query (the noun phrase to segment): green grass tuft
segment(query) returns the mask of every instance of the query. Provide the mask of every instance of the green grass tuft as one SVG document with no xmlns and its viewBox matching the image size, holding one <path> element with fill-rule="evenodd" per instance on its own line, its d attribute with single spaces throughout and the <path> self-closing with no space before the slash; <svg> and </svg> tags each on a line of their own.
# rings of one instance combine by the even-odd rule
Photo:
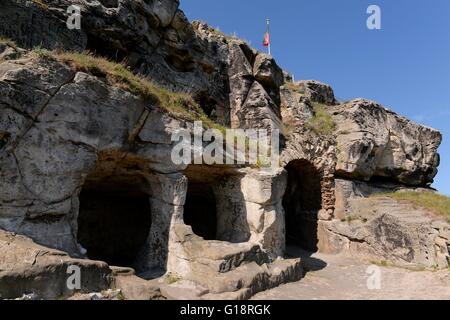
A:
<svg viewBox="0 0 450 320">
<path fill-rule="evenodd" d="M 432 192 L 424 192 L 406 191 L 404 192 L 397 192 L 393 193 L 377 194 L 376 197 L 383 196 L 388 197 L 395 200 L 400 201 L 407 201 L 411 203 L 416 206 L 427 209 L 438 215 L 443 217 L 450 222 L 450 197 L 445 196 L 441 194 Z"/>
<path fill-rule="evenodd" d="M 52 52 L 39 46 L 37 47 L 36 47 L 32 50 L 32 54 L 38 58 L 41 59 L 53 59 L 53 55 Z"/>
<path fill-rule="evenodd" d="M 320 135 L 328 136 L 332 135 L 336 127 L 336 125 L 333 120 L 331 116 L 328 112 L 325 105 L 316 102 L 312 102 L 314 112 L 314 116 L 310 119 L 306 125 L 309 129 Z"/>
<path fill-rule="evenodd" d="M 172 284 L 177 282 L 181 280 L 182 279 L 178 276 L 172 273 L 167 273 L 169 274 L 166 274 L 165 278 L 165 282 L 168 284 Z"/>
</svg>

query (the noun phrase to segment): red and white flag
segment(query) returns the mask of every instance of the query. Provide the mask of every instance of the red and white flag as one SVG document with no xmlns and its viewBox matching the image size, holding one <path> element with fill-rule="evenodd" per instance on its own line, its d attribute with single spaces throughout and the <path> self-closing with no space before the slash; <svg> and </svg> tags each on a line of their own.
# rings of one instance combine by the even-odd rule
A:
<svg viewBox="0 0 450 320">
<path fill-rule="evenodd" d="M 271 46 L 270 29 L 270 21 L 271 20 L 267 19 L 267 26 L 266 31 L 264 36 L 263 45 L 263 46 L 268 47 L 268 53 L 271 54 Z"/>
<path fill-rule="evenodd" d="M 263 42 L 263 46 L 268 47 L 270 46 L 270 33 L 268 32 L 266 32 L 264 38 Z"/>
</svg>

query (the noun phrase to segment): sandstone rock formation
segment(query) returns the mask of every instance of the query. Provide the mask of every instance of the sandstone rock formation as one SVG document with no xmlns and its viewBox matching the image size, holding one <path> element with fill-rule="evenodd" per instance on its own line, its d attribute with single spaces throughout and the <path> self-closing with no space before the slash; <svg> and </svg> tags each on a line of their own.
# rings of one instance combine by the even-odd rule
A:
<svg viewBox="0 0 450 320">
<path fill-rule="evenodd" d="M 83 275 L 81 284 L 83 289 L 86 292 L 100 291 L 108 288 L 111 284 L 113 280 L 111 271 L 106 263 L 82 259 L 72 259 L 66 253 L 40 246 L 34 243 L 28 238 L 0 230 L 0 299 L 8 299 L 20 297 L 24 294 L 39 293 L 40 298 L 54 299 L 70 295 L 72 292 L 67 285 L 68 275 L 67 271 L 70 266 L 74 266 L 79 267 Z"/>
<path fill-rule="evenodd" d="M 337 179 L 336 184 L 336 208 L 335 212 L 336 220 L 332 222 L 322 222 L 319 226 L 319 237 L 323 237 L 321 251 L 332 253 L 347 252 L 372 261 L 388 261 L 400 265 L 413 267 L 446 268 L 450 259 L 449 248 L 450 244 L 449 235 L 449 223 L 408 203 L 398 202 L 383 195 L 388 192 L 404 192 L 408 190 L 404 187 L 393 184 L 370 184 L 348 180 Z M 415 189 L 416 192 L 432 192 L 434 191 Z"/>
<path fill-rule="evenodd" d="M 428 212 L 384 199 L 370 198 L 371 194 L 408 188 L 428 188 L 437 172 L 441 134 L 435 130 L 416 124 L 373 102 L 361 99 L 339 104 L 330 86 L 312 80 L 293 82 L 271 56 L 258 52 L 243 41 L 223 34 L 200 22 L 189 23 L 176 0 L 155 1 L 5 0 L 0 3 L 0 35 L 12 39 L 15 43 L 0 40 L 0 230 L 6 246 L 19 241 L 17 249 L 2 249 L 0 264 L 0 293 L 3 298 L 19 297 L 32 291 L 45 299 L 71 294 L 64 287 L 62 268 L 73 263 L 89 270 L 90 285 L 82 288 L 86 292 L 98 291 L 115 285 L 131 298 L 189 297 L 197 299 L 245 299 L 258 292 L 303 277 L 300 259 L 285 257 L 286 244 L 300 246 L 307 250 L 356 254 L 368 259 L 383 259 L 428 267 L 448 265 L 448 225 L 428 216 Z M 209 120 L 230 128 L 281 130 L 280 168 L 243 165 L 177 165 L 170 159 L 175 142 L 170 137 L 180 127 L 192 133 L 192 120 L 169 112 L 156 102 L 143 99 L 130 89 L 110 81 L 111 76 L 95 69 L 83 70 L 53 57 L 57 52 L 86 50 L 123 64 L 135 74 L 139 74 L 167 92 L 180 91 L 193 97 Z M 66 28 L 67 6 L 77 4 L 82 12 L 82 30 L 70 30 Z M 165 274 L 173 283 L 150 283 L 143 279 L 155 279 Z M 133 273 L 91 260 L 104 260 L 110 265 L 134 268 L 140 279 Z M 53 279 L 48 286 L 34 280 L 35 273 Z M 54 266 L 53 256 L 62 257 L 62 265 Z M 23 285 L 15 287 L 10 281 L 20 277 Z M 30 254 L 39 264 L 24 263 Z M 21 265 L 21 271 L 13 271 L 14 265 Z"/>
<path fill-rule="evenodd" d="M 333 112 L 337 127 L 337 144 L 339 149 L 338 160 L 336 170 L 339 175 L 357 178 L 361 177 L 368 180 L 374 178 L 385 178 L 409 185 L 425 186 L 433 182 L 439 162 L 437 151 L 442 139 L 441 135 L 438 131 L 414 123 L 398 115 L 376 103 L 366 100 L 358 99 L 338 107 Z"/>
</svg>

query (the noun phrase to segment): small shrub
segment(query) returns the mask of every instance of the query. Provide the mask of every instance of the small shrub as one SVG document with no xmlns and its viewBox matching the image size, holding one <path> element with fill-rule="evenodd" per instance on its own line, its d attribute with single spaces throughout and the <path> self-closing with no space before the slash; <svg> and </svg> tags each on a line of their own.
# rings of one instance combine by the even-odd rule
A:
<svg viewBox="0 0 450 320">
<path fill-rule="evenodd" d="M 42 59 L 53 59 L 53 57 L 52 52 L 39 46 L 32 50 L 32 54 L 36 56 L 37 58 Z"/>
<path fill-rule="evenodd" d="M 168 273 L 165 277 L 165 282 L 168 284 L 172 284 L 177 282 L 181 280 L 182 279 L 178 276 L 174 274 L 170 273 Z"/>
<path fill-rule="evenodd" d="M 126 299 L 122 291 L 120 291 L 117 296 L 117 299 L 121 301 L 126 300 Z"/>
<path fill-rule="evenodd" d="M 328 136 L 332 135 L 336 127 L 336 125 L 333 120 L 331 116 L 326 109 L 325 105 L 319 103 L 313 102 L 312 104 L 314 112 L 314 116 L 310 119 L 306 125 L 309 129 L 320 135 Z"/>
</svg>

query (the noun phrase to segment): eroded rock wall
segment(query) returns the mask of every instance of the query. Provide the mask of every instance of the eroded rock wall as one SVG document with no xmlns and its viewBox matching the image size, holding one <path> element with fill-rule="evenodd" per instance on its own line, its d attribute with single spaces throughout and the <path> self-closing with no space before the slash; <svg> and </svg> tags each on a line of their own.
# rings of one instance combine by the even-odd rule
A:
<svg viewBox="0 0 450 320">
<path fill-rule="evenodd" d="M 0 43 L 0 228 L 28 236 L 40 244 L 65 251 L 74 256 L 87 257 L 77 238 L 80 194 L 87 180 L 115 176 L 138 180 L 150 203 L 151 227 L 135 262 L 137 270 L 149 275 L 156 269 L 177 273 L 217 294 L 231 290 L 237 293 L 244 282 L 246 291 L 236 294 L 242 297 L 267 287 L 300 277 L 301 263 L 281 261 L 281 267 L 273 269 L 271 263 L 284 255 L 286 240 L 286 209 L 283 202 L 286 189 L 290 190 L 287 168 L 294 164 L 313 176 L 295 184 L 316 181 L 320 200 L 311 210 L 292 210 L 301 213 L 306 211 L 317 228 L 316 233 L 319 249 L 334 252 L 346 252 L 428 266 L 443 266 L 447 258 L 448 229 L 417 212 L 396 203 L 368 198 L 374 191 L 373 182 L 380 179 L 399 185 L 428 187 L 436 174 L 439 163 L 438 148 L 443 137 L 435 130 L 413 123 L 376 103 L 359 99 L 340 105 L 329 85 L 310 80 L 293 83 L 272 57 L 256 51 L 243 41 L 220 33 L 204 23 L 187 21 L 176 0 L 155 1 L 100 1 L 70 0 L 54 1 L 5 0 L 0 3 L 0 33 L 15 40 L 19 47 L 30 49 L 37 46 L 52 49 L 81 51 L 88 50 L 117 62 L 123 62 L 133 71 L 166 88 L 191 94 L 211 119 L 234 128 L 281 130 L 281 168 L 231 166 L 192 173 L 186 165 L 176 165 L 171 161 L 172 133 L 181 128 L 192 129 L 192 123 L 171 116 L 156 106 L 147 104 L 132 94 L 110 84 L 100 75 L 74 71 L 67 66 L 47 58 L 37 58 L 22 49 Z M 184 220 L 186 199 L 191 181 L 210 184 L 216 203 L 217 222 L 215 240 L 207 241 L 194 233 Z M 66 29 L 67 6 L 75 4 L 81 8 L 82 30 Z M 349 223 L 347 218 L 364 213 L 364 217 Z M 223 281 L 213 283 L 218 273 Z M 309 190 L 304 184 L 299 190 Z"/>
<path fill-rule="evenodd" d="M 393 200 L 385 195 L 387 193 L 407 191 L 424 192 L 435 192 L 425 189 L 409 189 L 409 187 L 391 183 L 370 183 L 338 179 L 336 183 L 336 219 L 332 221 L 320 221 L 319 226 L 319 247 L 322 252 L 333 253 L 343 253 L 361 257 L 369 261 L 393 263 L 418 268 L 446 268 L 450 260 L 449 250 L 450 246 L 449 235 L 449 226 L 447 222 L 422 208 L 416 207 L 410 203 Z"/>
</svg>

